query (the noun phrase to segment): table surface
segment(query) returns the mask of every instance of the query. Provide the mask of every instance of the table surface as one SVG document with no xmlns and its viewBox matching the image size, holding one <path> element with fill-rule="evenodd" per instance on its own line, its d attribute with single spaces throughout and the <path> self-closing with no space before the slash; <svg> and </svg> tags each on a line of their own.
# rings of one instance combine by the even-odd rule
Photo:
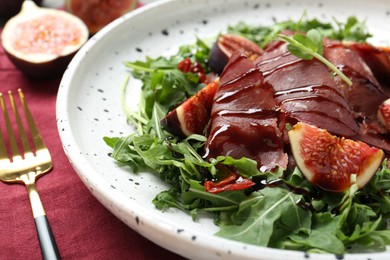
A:
<svg viewBox="0 0 390 260">
<path fill-rule="evenodd" d="M 158 246 L 140 235 L 119 220 L 98 202 L 91 194 L 81 181 L 69 162 L 63 150 L 57 130 L 55 108 L 57 93 L 60 80 L 40 81 L 29 79 L 13 66 L 0 45 L 0 92 L 5 93 L 10 90 L 16 93 L 18 88 L 22 88 L 28 104 L 43 138 L 51 153 L 54 165 L 52 171 L 38 179 L 37 187 L 61 254 L 63 259 L 181 259 L 183 258 Z M 26 189 L 23 185 L 15 184 L 7 184 L 0 182 L 0 240 L 0 259 L 42 259 L 34 222 Z M 51 0 L 49 4 L 53 5 L 61 1 Z"/>
</svg>

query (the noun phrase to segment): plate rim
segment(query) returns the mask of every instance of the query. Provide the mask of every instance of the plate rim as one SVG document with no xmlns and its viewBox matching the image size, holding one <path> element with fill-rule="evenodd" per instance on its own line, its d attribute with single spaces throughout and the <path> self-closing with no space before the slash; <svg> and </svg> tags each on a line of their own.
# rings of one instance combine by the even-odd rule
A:
<svg viewBox="0 0 390 260">
<path fill-rule="evenodd" d="M 70 162 L 73 168 L 84 184 L 97 199 L 102 204 L 112 213 L 127 225 L 134 230 L 160 246 L 177 254 L 188 257 L 187 246 L 196 247 L 198 251 L 207 249 L 211 252 L 214 252 L 213 256 L 217 259 L 224 257 L 235 257 L 239 256 L 243 259 L 259 259 L 258 253 L 262 253 L 268 259 L 280 259 L 280 257 L 288 257 L 292 259 L 300 259 L 307 258 L 305 252 L 289 250 L 285 250 L 256 246 L 234 241 L 219 237 L 207 235 L 190 231 L 186 229 L 180 235 L 185 238 L 181 240 L 182 244 L 173 246 L 165 241 L 172 239 L 177 239 L 178 235 L 177 226 L 172 226 L 168 223 L 155 223 L 151 217 L 145 217 L 149 211 L 127 198 L 123 198 L 119 191 L 110 188 L 110 184 L 107 183 L 102 176 L 96 175 L 93 183 L 82 172 L 94 171 L 93 167 L 89 164 L 87 159 L 80 159 L 80 154 L 81 150 L 76 142 L 72 131 L 68 131 L 60 130 L 66 127 L 71 128 L 69 119 L 66 111 L 69 92 L 69 87 L 80 63 L 88 51 L 94 47 L 95 43 L 108 35 L 118 26 L 123 23 L 127 23 L 136 17 L 142 15 L 150 10 L 154 10 L 167 5 L 173 4 L 181 0 L 160 0 L 145 5 L 119 18 L 112 22 L 90 38 L 87 42 L 76 54 L 68 66 L 61 80 L 57 96 L 56 109 L 56 115 L 58 130 L 64 151 Z M 109 198 L 113 204 L 117 204 L 116 198 L 121 198 L 125 200 L 128 205 L 125 210 L 128 215 L 132 217 L 132 220 L 123 219 L 117 212 L 113 211 L 113 205 L 108 204 L 104 199 Z M 325 254 L 323 255 L 316 255 L 316 259 L 329 259 L 329 255 L 334 260 L 334 254 Z M 379 258 L 382 254 L 389 256 L 390 251 L 375 253 Z M 153 237 L 152 232 L 157 232 L 164 237 L 160 238 Z M 216 248 L 209 242 L 210 238 L 212 242 L 216 242 L 222 247 Z M 374 256 L 371 254 L 361 254 L 361 259 Z M 235 249 L 245 249 L 236 254 L 232 247 Z M 142 228 L 140 228 L 138 217 L 142 218 Z M 354 254 L 350 255 L 346 254 L 346 256 L 354 256 Z M 202 256 L 201 252 L 197 257 Z M 209 241 L 204 242 L 204 238 Z M 190 215 L 188 220 L 191 221 Z"/>
</svg>

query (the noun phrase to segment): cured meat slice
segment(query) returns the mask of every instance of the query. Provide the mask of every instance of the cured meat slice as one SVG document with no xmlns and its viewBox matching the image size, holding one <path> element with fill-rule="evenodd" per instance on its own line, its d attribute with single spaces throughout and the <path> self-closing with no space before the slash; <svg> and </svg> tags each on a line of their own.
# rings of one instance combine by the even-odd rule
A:
<svg viewBox="0 0 390 260">
<path fill-rule="evenodd" d="M 283 167 L 287 167 L 287 156 L 283 151 L 282 134 L 278 127 L 278 123 L 277 112 L 274 100 L 274 91 L 271 85 L 264 83 L 262 73 L 256 68 L 252 62 L 239 52 L 235 52 L 230 59 L 223 72 L 220 78 L 220 84 L 214 99 L 211 115 L 211 122 L 209 135 L 206 145 L 205 158 L 215 158 L 220 155 L 231 156 L 237 159 L 243 157 L 247 157 L 257 161 L 259 168 L 264 171 L 272 169 L 278 165 Z"/>
<path fill-rule="evenodd" d="M 331 63 L 340 69 L 346 76 L 350 78 L 353 84 L 352 86 L 348 86 L 345 82 L 338 77 L 335 77 L 335 82 L 339 89 L 342 91 L 345 98 L 352 109 L 359 117 L 368 117 L 372 121 L 376 121 L 376 113 L 379 106 L 382 102 L 388 98 L 384 91 L 375 77 L 370 68 L 361 57 L 358 52 L 339 43 L 332 42 L 332 43 L 326 45 L 324 49 L 324 57 L 328 59 Z"/>
<path fill-rule="evenodd" d="M 282 112 L 286 113 L 287 122 L 294 120 L 301 121 L 325 129 L 334 134 L 351 137 L 359 131 L 359 127 L 354 119 L 353 114 L 341 91 L 337 88 L 334 81 L 327 68 L 323 64 L 316 60 L 302 60 L 294 56 L 283 45 L 269 54 L 263 54 L 256 62 L 258 68 L 262 71 L 265 76 L 265 80 L 268 84 L 272 85 L 275 91 L 275 102 L 281 108 Z"/>
<path fill-rule="evenodd" d="M 349 48 L 356 51 L 368 66 L 388 96 L 390 95 L 390 47 L 385 47 L 379 48 L 367 43 L 347 42 L 349 43 L 344 44 Z"/>
</svg>

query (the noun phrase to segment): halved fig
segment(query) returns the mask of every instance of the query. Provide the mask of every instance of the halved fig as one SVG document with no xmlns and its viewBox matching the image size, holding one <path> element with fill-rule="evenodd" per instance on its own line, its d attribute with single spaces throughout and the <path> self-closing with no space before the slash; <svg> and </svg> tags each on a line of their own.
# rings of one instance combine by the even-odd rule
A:
<svg viewBox="0 0 390 260">
<path fill-rule="evenodd" d="M 257 57 L 263 53 L 263 50 L 257 44 L 250 40 L 244 37 L 237 35 L 229 34 L 225 34 L 219 36 L 217 40 L 212 47 L 209 59 L 209 63 L 210 69 L 216 73 L 221 74 L 228 61 L 230 57 L 234 51 L 238 50 L 245 54 L 253 62 Z"/>
<path fill-rule="evenodd" d="M 215 80 L 207 85 L 201 90 L 193 96 L 188 99 L 176 108 L 169 112 L 160 122 L 163 127 L 169 132 L 176 135 L 181 137 L 185 137 L 194 134 L 203 134 L 206 127 L 209 121 L 214 96 L 218 87 L 218 80 Z"/>
<path fill-rule="evenodd" d="M 294 157 L 298 167 L 308 180 L 314 185 L 324 190 L 335 192 L 341 192 L 346 191 L 355 181 L 360 189 L 368 182 L 378 169 L 381 164 L 384 154 L 382 150 L 374 147 L 371 147 L 364 143 L 359 141 L 355 141 L 332 135 L 325 130 L 303 123 L 297 123 L 288 133 L 292 151 Z M 356 180 L 351 176 L 356 174 Z"/>
<path fill-rule="evenodd" d="M 65 3 L 65 9 L 69 12 L 81 18 L 87 26 L 89 30 L 90 34 L 94 34 L 106 25 L 111 22 L 115 19 L 132 10 L 136 8 L 137 4 L 137 0 L 122 0 L 118 1 L 106 0 L 66 0 Z"/>
<path fill-rule="evenodd" d="M 59 76 L 63 73 L 71 59 L 76 52 L 88 39 L 88 30 L 84 23 L 78 18 L 64 11 L 39 7 L 31 1 L 25 1 L 20 12 L 6 23 L 1 36 L 3 47 L 7 55 L 14 64 L 18 68 L 27 75 L 36 78 L 53 78 Z"/>
<path fill-rule="evenodd" d="M 384 101 L 380 106 L 377 113 L 377 117 L 381 124 L 386 127 L 387 130 L 390 131 L 390 99 L 388 99 Z"/>
</svg>

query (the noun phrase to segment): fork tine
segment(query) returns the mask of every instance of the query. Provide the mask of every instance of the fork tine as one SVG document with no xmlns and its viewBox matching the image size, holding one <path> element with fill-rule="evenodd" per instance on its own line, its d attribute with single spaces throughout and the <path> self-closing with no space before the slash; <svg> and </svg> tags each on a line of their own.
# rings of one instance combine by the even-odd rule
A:
<svg viewBox="0 0 390 260">
<path fill-rule="evenodd" d="M 18 89 L 19 95 L 21 102 L 30 130 L 30 132 L 32 136 L 33 142 L 35 146 L 36 151 L 40 150 L 41 149 L 45 149 L 46 147 L 37 128 L 30 111 L 25 100 L 24 95 L 21 89 Z"/>
<path fill-rule="evenodd" d="M 15 104 L 15 103 L 12 92 L 10 91 L 8 91 L 9 98 L 11 105 L 15 118 L 21 141 L 24 153 L 25 156 L 28 153 L 32 153 L 31 148 L 28 142 L 28 139 L 21 120 L 19 112 Z"/>
<path fill-rule="evenodd" d="M 7 151 L 6 146 L 2 132 L 1 130 L 0 133 L 0 160 L 3 160 L 8 158 L 8 154 Z M 1 107 L 3 107 L 3 102 L 4 104 L 2 93 L 0 93 L 0 99 Z"/>
<path fill-rule="evenodd" d="M 10 144 L 11 148 L 11 155 L 15 160 L 19 154 L 19 149 L 17 145 L 17 144 L 10 120 L 9 115 L 7 111 L 2 93 L 1 93 L 0 97 L 0 101 L 3 113 L 4 119 L 5 119 L 6 129 Z"/>
<path fill-rule="evenodd" d="M 3 136 L 0 130 L 0 160 L 2 160 L 8 158 L 8 154 L 6 148 Z"/>
</svg>

